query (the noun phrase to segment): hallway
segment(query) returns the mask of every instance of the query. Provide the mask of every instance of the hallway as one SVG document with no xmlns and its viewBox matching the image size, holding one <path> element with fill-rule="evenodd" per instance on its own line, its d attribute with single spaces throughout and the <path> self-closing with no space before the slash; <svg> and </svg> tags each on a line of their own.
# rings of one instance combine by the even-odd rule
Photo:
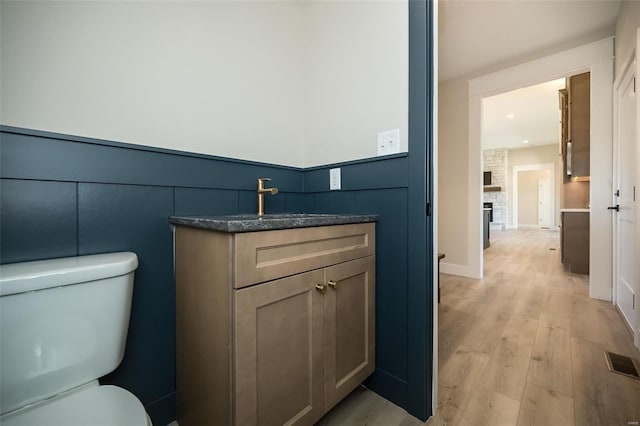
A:
<svg viewBox="0 0 640 426">
<path fill-rule="evenodd" d="M 484 252 L 485 277 L 482 281 L 447 275 L 442 275 L 442 299 L 439 316 L 439 415 L 428 424 L 541 425 L 625 425 L 640 421 L 640 381 L 608 372 L 603 353 L 604 349 L 640 358 L 640 352 L 633 347 L 631 336 L 613 304 L 588 298 L 588 277 L 564 272 L 560 259 L 558 232 L 533 230 L 509 230 L 492 233 L 492 246 Z"/>
</svg>

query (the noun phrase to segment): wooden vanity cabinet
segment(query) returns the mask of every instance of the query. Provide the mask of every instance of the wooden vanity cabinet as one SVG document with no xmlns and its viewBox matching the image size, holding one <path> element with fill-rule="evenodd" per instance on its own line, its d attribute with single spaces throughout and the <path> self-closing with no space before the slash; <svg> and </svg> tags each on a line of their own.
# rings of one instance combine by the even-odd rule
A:
<svg viewBox="0 0 640 426">
<path fill-rule="evenodd" d="M 209 424 L 232 425 L 311 425 L 372 373 L 375 366 L 375 235 L 373 223 L 356 224 L 232 234 L 180 226 L 176 227 L 177 369 L 178 422 L 183 426 Z"/>
</svg>

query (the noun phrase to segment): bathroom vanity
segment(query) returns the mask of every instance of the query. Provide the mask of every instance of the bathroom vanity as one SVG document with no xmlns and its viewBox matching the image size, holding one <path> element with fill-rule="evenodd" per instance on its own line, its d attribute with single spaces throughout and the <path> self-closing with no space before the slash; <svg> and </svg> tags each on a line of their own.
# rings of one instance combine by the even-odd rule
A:
<svg viewBox="0 0 640 426">
<path fill-rule="evenodd" d="M 375 364 L 375 215 L 305 215 L 282 215 L 209 217 L 171 217 L 170 222 L 175 225 L 175 254 L 177 322 L 177 415 L 180 426 L 211 424 L 230 425 L 252 425 L 313 424 L 373 372 Z"/>
</svg>

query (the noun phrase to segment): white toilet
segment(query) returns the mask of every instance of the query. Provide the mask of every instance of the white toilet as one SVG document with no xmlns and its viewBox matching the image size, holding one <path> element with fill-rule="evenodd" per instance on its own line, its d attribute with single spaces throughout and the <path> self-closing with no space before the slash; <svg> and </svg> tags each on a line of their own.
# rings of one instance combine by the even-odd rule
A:
<svg viewBox="0 0 640 426">
<path fill-rule="evenodd" d="M 125 389 L 108 385 L 100 386 L 97 379 L 114 370 L 123 359 L 129 320 L 134 274 L 139 262 L 135 253 L 111 253 L 4 265 L 0 267 L 0 425 L 5 426 L 149 426 L 151 422 L 139 400 Z"/>
</svg>

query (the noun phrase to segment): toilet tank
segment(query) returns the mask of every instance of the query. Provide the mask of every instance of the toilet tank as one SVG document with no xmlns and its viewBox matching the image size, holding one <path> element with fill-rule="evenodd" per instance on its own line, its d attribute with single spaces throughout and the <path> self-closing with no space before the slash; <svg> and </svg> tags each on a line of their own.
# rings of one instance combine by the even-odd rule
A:
<svg viewBox="0 0 640 426">
<path fill-rule="evenodd" d="M 126 342 L 135 269 L 139 264 L 135 253 L 123 252 L 0 265 L 0 406 L 2 414 L 45 399 L 96 379 L 114 370 L 122 361 Z"/>
</svg>

